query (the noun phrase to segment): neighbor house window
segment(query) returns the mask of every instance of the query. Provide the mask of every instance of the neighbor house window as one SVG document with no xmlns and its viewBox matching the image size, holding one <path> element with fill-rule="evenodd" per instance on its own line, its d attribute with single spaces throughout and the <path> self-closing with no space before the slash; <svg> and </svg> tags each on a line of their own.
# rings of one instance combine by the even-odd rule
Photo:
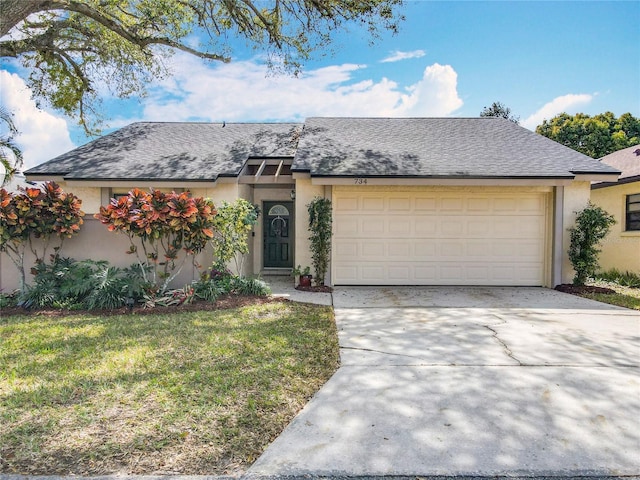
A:
<svg viewBox="0 0 640 480">
<path fill-rule="evenodd" d="M 627 195 L 626 200 L 626 231 L 640 231 L 640 194 L 634 194 L 632 195 Z"/>
</svg>

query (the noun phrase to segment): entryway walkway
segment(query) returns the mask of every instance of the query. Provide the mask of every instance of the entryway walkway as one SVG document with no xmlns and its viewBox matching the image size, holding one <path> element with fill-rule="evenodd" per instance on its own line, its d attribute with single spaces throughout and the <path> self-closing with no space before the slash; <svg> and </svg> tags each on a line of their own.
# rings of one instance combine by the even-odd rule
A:
<svg viewBox="0 0 640 480">
<path fill-rule="evenodd" d="M 269 286 L 272 292 L 272 296 L 302 303 L 308 303 L 331 306 L 332 304 L 332 296 L 330 293 L 310 292 L 306 292 L 295 289 L 294 282 L 294 278 L 291 276 L 281 276 L 270 275 L 261 277 Z"/>
</svg>

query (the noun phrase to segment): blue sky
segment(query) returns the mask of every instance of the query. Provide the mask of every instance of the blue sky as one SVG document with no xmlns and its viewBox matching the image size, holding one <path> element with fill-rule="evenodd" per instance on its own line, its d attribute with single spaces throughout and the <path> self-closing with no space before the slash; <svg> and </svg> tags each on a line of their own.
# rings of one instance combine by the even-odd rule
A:
<svg viewBox="0 0 640 480">
<path fill-rule="evenodd" d="M 619 116 L 626 111 L 640 117 L 640 2 L 499 2 L 407 1 L 402 10 L 406 17 L 397 35 L 385 34 L 371 47 L 366 32 L 355 29 L 335 36 L 334 55 L 319 56 L 307 63 L 300 78 L 267 75 L 262 56 L 239 45 L 230 64 L 208 63 L 182 53 L 171 60 L 174 76 L 151 85 L 147 98 L 122 101 L 106 97 L 104 105 L 109 127 L 106 132 L 135 121 L 300 121 L 309 116 L 478 116 L 483 107 L 500 100 L 521 118 L 521 125 L 531 129 L 560 112 L 595 114 L 610 111 Z M 5 65 L 5 71 L 0 71 L 1 101 L 16 111 L 16 122 L 23 133 L 17 140 L 24 149 L 27 168 L 88 141 L 72 121 L 52 110 L 38 110 L 13 69 Z"/>
</svg>

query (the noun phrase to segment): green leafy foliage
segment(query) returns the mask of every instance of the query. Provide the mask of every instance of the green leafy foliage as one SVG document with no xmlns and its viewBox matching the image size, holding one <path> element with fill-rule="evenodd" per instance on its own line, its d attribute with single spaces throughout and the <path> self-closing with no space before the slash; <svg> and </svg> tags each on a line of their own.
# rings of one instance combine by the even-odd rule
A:
<svg viewBox="0 0 640 480">
<path fill-rule="evenodd" d="M 226 293 L 222 286 L 217 282 L 209 278 L 204 278 L 200 280 L 193 283 L 194 293 L 195 296 L 200 299 L 209 302 L 214 302 L 222 295 Z"/>
<path fill-rule="evenodd" d="M 402 17 L 394 12 L 403 0 L 352 0 L 330 1 L 284 0 L 152 0 L 108 0 L 58 1 L 28 0 L 22 1 L 2 0 L 0 20 L 0 57 L 19 59 L 28 74 L 28 85 L 38 99 L 45 101 L 69 115 L 75 116 L 88 132 L 94 131 L 100 120 L 99 93 L 102 89 L 95 85 L 104 83 L 111 93 L 121 98 L 145 94 L 145 87 L 153 79 L 167 75 L 166 57 L 176 51 L 183 51 L 204 59 L 229 62 L 231 53 L 230 39 L 239 38 L 264 53 L 272 69 L 296 73 L 313 52 L 326 53 L 333 32 L 353 23 L 365 24 L 374 39 L 382 28 L 396 33 Z M 202 39 L 200 44 L 194 43 L 194 39 Z"/>
<path fill-rule="evenodd" d="M 578 213 L 574 226 L 569 229 L 570 235 L 570 247 L 568 252 L 570 260 L 575 271 L 575 276 L 573 282 L 576 285 L 585 285 L 587 279 L 594 276 L 598 268 L 598 255 L 600 251 L 597 247 L 601 241 L 608 233 L 612 225 L 616 223 L 614 217 L 599 207 L 590 203 L 587 207 Z"/>
<path fill-rule="evenodd" d="M 293 276 L 301 276 L 310 275 L 311 270 L 309 266 L 302 267 L 301 265 L 297 265 L 299 266 L 293 268 L 291 274 Z"/>
<path fill-rule="evenodd" d="M 109 206 L 100 206 L 100 212 L 94 216 L 108 227 L 109 231 L 125 234 L 131 243 L 127 253 L 135 254 L 140 270 L 148 281 L 156 284 L 160 292 L 164 292 L 172 280 L 179 274 L 187 259 L 201 252 L 209 240 L 214 237 L 216 209 L 211 201 L 200 197 L 196 198 L 190 196 L 189 192 L 175 193 L 165 193 L 158 190 L 145 191 L 135 188 L 125 196 L 111 199 Z M 143 256 L 139 253 L 138 244 L 141 248 Z M 150 271 L 151 277 L 145 276 Z"/>
<path fill-rule="evenodd" d="M 192 283 L 195 296 L 206 301 L 213 302 L 222 295 L 232 294 L 239 295 L 246 295 L 265 296 L 271 293 L 269 286 L 262 280 L 258 278 L 249 278 L 236 275 L 226 269 L 221 270 L 214 268 L 208 274 L 203 274 L 199 280 Z"/>
<path fill-rule="evenodd" d="M 519 123 L 519 116 L 513 115 L 510 108 L 500 102 L 493 102 L 490 107 L 484 107 L 480 113 L 480 117 L 498 117 L 507 119 L 517 124 Z"/>
<path fill-rule="evenodd" d="M 628 271 L 623 272 L 617 269 L 612 269 L 607 271 L 596 274 L 596 278 L 602 280 L 615 283 L 619 285 L 629 287 L 636 288 L 640 288 L 640 276 L 639 274 Z"/>
<path fill-rule="evenodd" d="M 59 252 L 65 238 L 70 238 L 78 233 L 82 224 L 84 214 L 81 210 L 81 199 L 70 193 L 66 193 L 54 182 L 47 182 L 40 188 L 20 188 L 18 192 L 12 193 L 0 188 L 0 251 L 5 252 L 17 268 L 20 276 L 20 290 L 24 293 L 26 286 L 25 263 L 25 254 L 28 249 L 34 254 L 37 264 L 45 261 L 48 249 L 53 241 L 55 250 Z"/>
<path fill-rule="evenodd" d="M 332 210 L 331 201 L 325 198 L 317 197 L 308 204 L 309 224 L 310 237 L 313 267 L 315 272 L 315 281 L 317 285 L 324 285 L 324 279 L 328 270 L 331 248 L 332 226 Z"/>
<path fill-rule="evenodd" d="M 5 293 L 0 292 L 0 309 L 4 308 L 13 307 L 18 304 L 18 296 L 19 292 Z"/>
<path fill-rule="evenodd" d="M 269 286 L 262 280 L 257 278 L 235 277 L 233 284 L 233 291 L 237 294 L 242 295 L 265 296 L 271 293 Z"/>
<path fill-rule="evenodd" d="M 51 263 L 40 262 L 33 269 L 34 279 L 33 283 L 20 298 L 20 304 L 26 308 L 45 308 L 50 307 L 75 309 L 80 308 L 91 309 L 115 309 L 125 306 L 127 298 L 141 299 L 149 289 L 149 285 L 145 283 L 141 276 L 138 265 L 123 269 L 111 266 L 105 261 L 98 261 L 86 260 L 80 261 L 52 254 Z"/>
<path fill-rule="evenodd" d="M 562 113 L 549 120 L 545 120 L 536 128 L 536 132 L 568 147 L 594 158 L 600 158 L 621 149 L 640 144 L 640 120 L 629 113 L 625 113 L 618 118 L 611 112 L 606 112 L 592 117 L 588 115 L 580 113 L 573 115 Z"/>
<path fill-rule="evenodd" d="M 249 251 L 248 240 L 248 234 L 257 222 L 260 213 L 258 207 L 243 199 L 238 199 L 232 203 L 224 201 L 218 206 L 214 222 L 214 235 L 211 241 L 214 254 L 214 266 L 218 269 L 224 269 L 234 259 L 237 274 L 241 274 L 245 257 Z"/>
<path fill-rule="evenodd" d="M 19 133 L 13 121 L 13 116 L 11 112 L 7 111 L 4 107 L 0 106 L 0 177 L 4 172 L 4 177 L 0 184 L 1 188 L 10 181 L 15 173 L 23 164 L 23 156 L 21 151 L 13 139 Z"/>
</svg>

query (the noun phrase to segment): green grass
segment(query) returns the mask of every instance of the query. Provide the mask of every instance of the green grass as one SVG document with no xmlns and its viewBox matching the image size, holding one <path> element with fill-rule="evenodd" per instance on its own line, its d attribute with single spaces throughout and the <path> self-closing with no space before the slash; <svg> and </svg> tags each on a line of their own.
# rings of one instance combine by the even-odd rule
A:
<svg viewBox="0 0 640 480">
<path fill-rule="evenodd" d="M 338 366 L 337 336 L 331 308 L 301 304 L 278 302 L 226 310 L 166 315 L 120 316 L 81 315 L 58 318 L 32 316 L 0 317 L 0 473 L 97 475 L 111 474 L 219 474 L 240 472 L 254 461 Z"/>
<path fill-rule="evenodd" d="M 589 285 L 610 288 L 616 292 L 613 294 L 586 293 L 581 296 L 605 303 L 625 307 L 631 309 L 640 310 L 640 288 L 624 286 L 614 282 L 599 279 L 589 282 Z"/>
</svg>

